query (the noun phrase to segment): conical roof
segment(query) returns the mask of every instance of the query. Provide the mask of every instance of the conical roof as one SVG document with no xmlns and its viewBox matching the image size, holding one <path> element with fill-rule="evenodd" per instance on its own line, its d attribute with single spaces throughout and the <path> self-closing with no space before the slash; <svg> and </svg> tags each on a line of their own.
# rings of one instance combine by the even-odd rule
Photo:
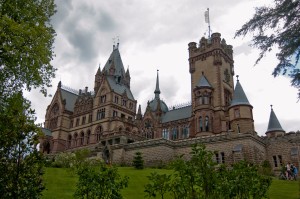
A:
<svg viewBox="0 0 300 199">
<path fill-rule="evenodd" d="M 207 78 L 203 75 L 202 75 L 197 85 L 197 87 L 208 87 L 212 88 L 211 84 L 208 82 Z"/>
<path fill-rule="evenodd" d="M 281 126 L 281 125 L 277 117 L 276 116 L 275 111 L 274 113 L 273 109 L 271 105 L 271 111 L 269 120 L 267 132 L 276 131 L 281 131 L 285 132 Z"/>
<path fill-rule="evenodd" d="M 251 105 L 248 100 L 246 95 L 238 79 L 237 80 L 237 81 L 234 92 L 233 98 L 231 102 L 231 106 L 240 105 L 248 105 L 252 106 Z"/>
</svg>

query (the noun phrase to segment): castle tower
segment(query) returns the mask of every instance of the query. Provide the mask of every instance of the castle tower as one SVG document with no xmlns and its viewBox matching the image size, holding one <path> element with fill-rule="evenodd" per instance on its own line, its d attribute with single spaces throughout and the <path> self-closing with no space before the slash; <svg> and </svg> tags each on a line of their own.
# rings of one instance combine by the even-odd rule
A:
<svg viewBox="0 0 300 199">
<path fill-rule="evenodd" d="M 192 123 L 194 129 L 196 129 L 197 135 L 216 134 L 226 132 L 226 125 L 229 119 L 227 110 L 233 95 L 233 76 L 234 72 L 233 67 L 232 45 L 227 45 L 224 39 L 221 40 L 221 33 L 213 33 L 209 39 L 202 37 L 198 45 L 194 42 L 189 43 L 189 69 L 191 76 L 191 87 L 192 115 L 195 119 Z M 199 100 L 200 96 L 204 97 L 204 93 L 208 95 L 209 103 L 204 105 L 199 106 Z M 201 78 L 206 79 L 209 84 L 207 87 L 199 86 L 199 82 L 202 82 Z M 201 124 L 205 121 L 205 126 L 208 126 L 207 133 L 201 133 Z"/>
<path fill-rule="evenodd" d="M 285 132 L 281 126 L 281 125 L 272 107 L 272 104 L 271 106 L 271 110 L 269 119 L 268 128 L 266 132 L 267 137 L 273 137 L 282 136 L 286 133 Z"/>
<path fill-rule="evenodd" d="M 249 102 L 245 93 L 239 81 L 237 78 L 237 82 L 235 87 L 233 99 L 229 108 L 229 116 L 230 122 L 228 128 L 229 129 L 233 130 L 235 133 L 239 133 L 254 132 L 254 123 L 252 111 L 253 107 L 252 106 Z M 238 78 L 238 74 L 237 77 Z"/>
</svg>

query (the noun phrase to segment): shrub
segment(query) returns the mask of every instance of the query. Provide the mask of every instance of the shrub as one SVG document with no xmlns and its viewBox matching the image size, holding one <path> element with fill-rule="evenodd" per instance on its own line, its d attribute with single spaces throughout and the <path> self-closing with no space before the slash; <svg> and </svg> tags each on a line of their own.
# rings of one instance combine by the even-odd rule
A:
<svg viewBox="0 0 300 199">
<path fill-rule="evenodd" d="M 144 161 L 142 155 L 142 153 L 140 152 L 136 152 L 134 158 L 133 162 L 133 166 L 137 169 L 143 169 L 144 167 Z"/>
</svg>

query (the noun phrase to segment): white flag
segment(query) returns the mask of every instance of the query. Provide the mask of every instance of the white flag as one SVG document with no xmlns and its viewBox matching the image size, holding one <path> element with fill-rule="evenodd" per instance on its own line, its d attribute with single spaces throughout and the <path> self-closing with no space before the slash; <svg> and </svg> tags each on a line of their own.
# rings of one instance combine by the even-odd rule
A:
<svg viewBox="0 0 300 199">
<path fill-rule="evenodd" d="M 204 14 L 205 16 L 205 22 L 208 23 L 209 23 L 209 14 L 208 10 L 204 12 L 206 13 Z"/>
</svg>

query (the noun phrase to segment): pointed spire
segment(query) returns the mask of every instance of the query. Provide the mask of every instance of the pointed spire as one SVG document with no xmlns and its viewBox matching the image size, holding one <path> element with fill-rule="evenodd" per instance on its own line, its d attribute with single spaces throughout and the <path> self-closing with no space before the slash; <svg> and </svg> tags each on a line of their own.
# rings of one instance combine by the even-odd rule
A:
<svg viewBox="0 0 300 199">
<path fill-rule="evenodd" d="M 273 131 L 281 131 L 285 132 L 281 126 L 281 125 L 277 117 L 276 116 L 275 112 L 274 112 L 271 104 L 271 110 L 268 126 L 267 133 Z"/>
<path fill-rule="evenodd" d="M 158 74 L 159 70 L 157 70 L 157 75 L 156 84 L 156 88 L 154 92 L 155 94 L 155 98 L 159 98 L 160 93 L 159 84 L 159 75 Z"/>
<path fill-rule="evenodd" d="M 141 120 L 142 118 L 141 105 L 139 105 L 138 110 L 136 117 L 137 120 Z"/>
<path fill-rule="evenodd" d="M 240 83 L 238 77 L 239 77 L 237 74 L 236 78 L 237 76 L 237 81 L 234 92 L 233 99 L 231 103 L 231 106 L 238 105 L 248 105 L 252 106 L 251 105 L 248 100 L 246 95 Z"/>
</svg>

